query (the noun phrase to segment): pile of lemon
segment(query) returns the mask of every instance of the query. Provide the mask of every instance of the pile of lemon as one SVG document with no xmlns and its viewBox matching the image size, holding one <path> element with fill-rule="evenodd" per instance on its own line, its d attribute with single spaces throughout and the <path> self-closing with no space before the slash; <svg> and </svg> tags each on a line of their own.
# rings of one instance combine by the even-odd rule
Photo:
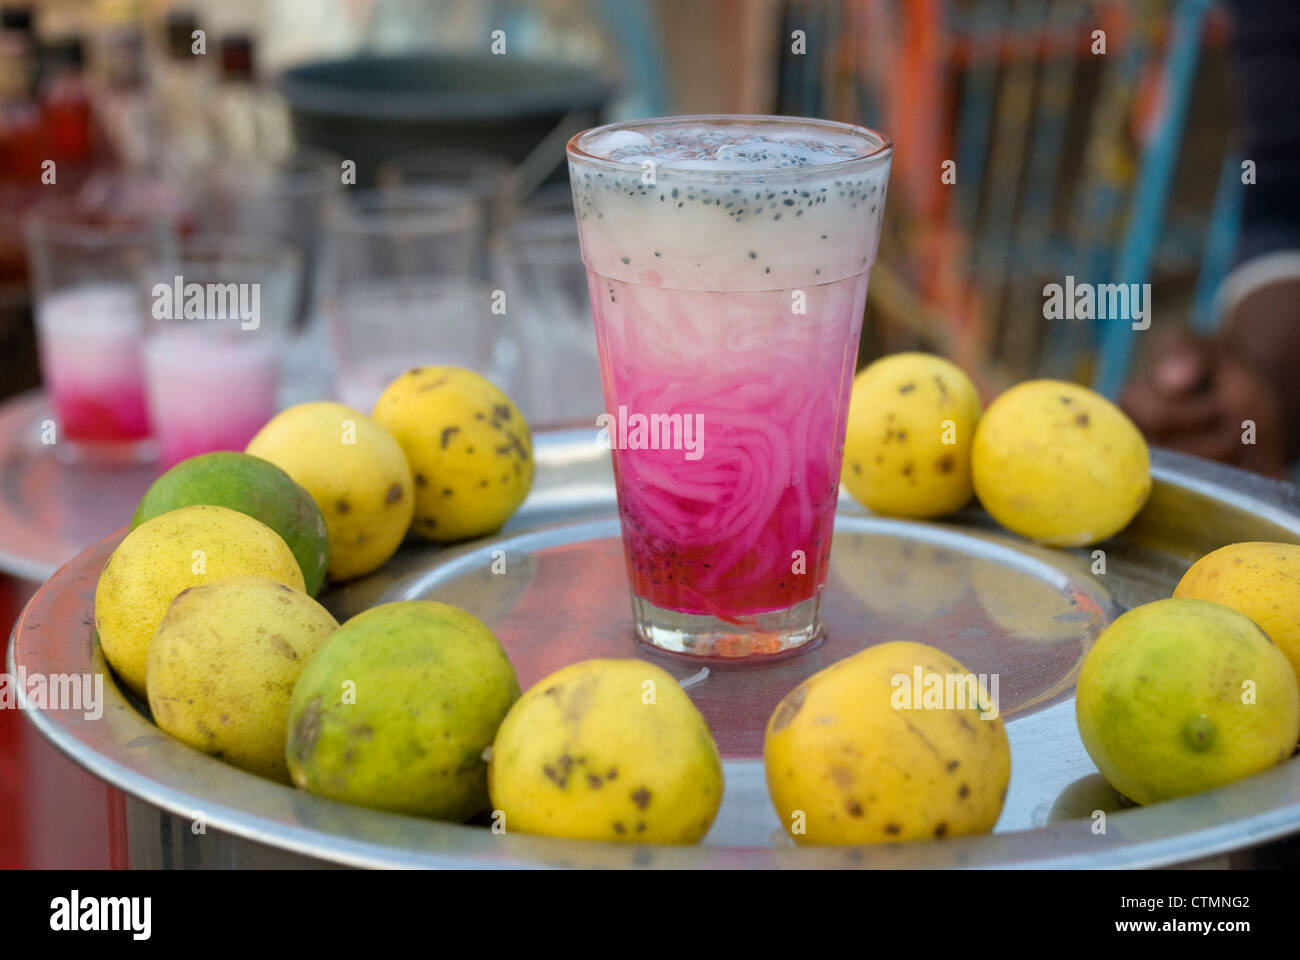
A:
<svg viewBox="0 0 1300 960">
<path fill-rule="evenodd" d="M 1145 804 L 1207 790 L 1265 769 L 1293 755 L 1300 729 L 1300 545 L 1241 542 L 1197 560 L 1170 598 L 1130 610 L 1105 629 L 1084 659 L 1078 681 L 1076 711 L 1081 740 L 1102 774 L 1125 798 Z M 853 385 L 843 466 L 843 484 L 858 501 L 879 514 L 919 519 L 951 515 L 975 498 L 1002 526 L 1032 541 L 1061 548 L 1094 545 L 1124 530 L 1144 506 L 1151 492 L 1149 453 L 1140 432 L 1120 410 L 1098 394 L 1072 383 L 1050 380 L 1027 381 L 1004 392 L 982 413 L 974 383 L 956 366 L 935 356 L 909 352 L 887 357 L 865 368 Z"/>
</svg>

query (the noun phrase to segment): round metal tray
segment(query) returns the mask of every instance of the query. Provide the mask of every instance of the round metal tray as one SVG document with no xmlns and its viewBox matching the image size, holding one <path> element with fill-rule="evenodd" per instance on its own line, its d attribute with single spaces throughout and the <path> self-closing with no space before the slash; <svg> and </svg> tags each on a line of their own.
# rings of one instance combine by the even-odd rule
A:
<svg viewBox="0 0 1300 960">
<path fill-rule="evenodd" d="M 31 391 L 0 404 L 0 572 L 40 583 L 82 550 L 104 538 L 128 521 L 141 497 L 160 472 L 156 464 L 102 466 L 65 464 L 54 454 L 54 447 L 41 444 L 42 423 L 53 416 L 41 392 Z"/>
<path fill-rule="evenodd" d="M 1215 791 L 1145 808 L 1123 808 L 1085 753 L 1074 726 L 1073 684 L 1081 658 L 1101 629 L 1126 608 L 1167 596 L 1190 561 L 1220 545 L 1243 540 L 1300 541 L 1300 494 L 1296 488 L 1188 457 L 1155 451 L 1153 499 L 1124 534 L 1093 549 L 1061 551 L 1038 548 L 1000 530 L 975 507 L 946 523 L 914 523 L 875 517 L 845 497 L 840 504 L 823 611 L 829 634 L 821 645 L 779 662 L 712 665 L 701 680 L 698 664 L 647 652 L 633 641 L 609 457 L 588 430 L 538 434 L 536 486 L 523 508 L 499 535 L 450 549 L 409 543 L 377 574 L 331 591 L 321 599 L 341 619 L 380 602 L 419 598 L 446 600 L 476 613 L 499 635 L 525 688 L 564 664 L 591 657 L 651 657 L 688 685 L 689 694 L 708 720 L 724 758 L 726 790 L 718 820 L 703 844 L 692 847 L 640 847 L 494 833 L 482 826 L 447 824 L 350 807 L 247 774 L 169 739 L 116 686 L 93 637 L 92 608 L 96 578 L 123 531 L 83 551 L 40 589 L 17 624 L 9 655 L 10 673 L 105 673 L 105 712 L 97 721 L 74 711 L 28 711 L 36 726 L 72 759 L 129 795 L 130 861 L 141 865 L 566 866 L 708 868 L 819 867 L 1128 867 L 1169 865 L 1256 845 L 1300 829 L 1300 760 Z M 865 646 L 891 639 L 921 640 L 950 652 L 975 673 L 997 674 L 1012 752 L 1012 778 L 1002 815 L 993 835 L 855 848 L 797 848 L 785 837 L 767 796 L 761 756 L 763 731 L 774 704 L 802 679 Z M 1095 832 L 1093 810 L 1107 810 L 1104 833 Z M 493 574 L 493 561 L 505 557 L 506 571 Z M 206 833 L 190 829 L 201 817 Z"/>
</svg>

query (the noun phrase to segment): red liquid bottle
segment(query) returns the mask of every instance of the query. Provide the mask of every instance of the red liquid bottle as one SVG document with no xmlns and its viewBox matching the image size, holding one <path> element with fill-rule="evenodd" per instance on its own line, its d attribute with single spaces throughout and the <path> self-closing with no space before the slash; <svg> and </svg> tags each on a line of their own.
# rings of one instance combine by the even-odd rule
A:
<svg viewBox="0 0 1300 960">
<path fill-rule="evenodd" d="M 89 91 L 84 73 L 84 52 L 80 37 L 68 36 L 52 41 L 44 47 L 44 74 L 41 85 L 40 98 L 47 141 L 59 165 L 67 164 L 81 169 L 91 163 L 93 116 Z"/>
</svg>

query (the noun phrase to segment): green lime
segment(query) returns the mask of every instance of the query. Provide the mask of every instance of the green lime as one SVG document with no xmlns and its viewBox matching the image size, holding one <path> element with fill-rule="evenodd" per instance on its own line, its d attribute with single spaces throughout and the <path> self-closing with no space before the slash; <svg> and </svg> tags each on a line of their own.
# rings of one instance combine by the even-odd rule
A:
<svg viewBox="0 0 1300 960">
<path fill-rule="evenodd" d="M 281 536 L 289 547 L 301 568 L 307 594 L 315 596 L 322 586 L 329 559 L 329 542 L 323 517 L 313 498 L 283 470 L 266 460 L 241 452 L 214 452 L 194 457 L 177 464 L 156 480 L 141 500 L 131 521 L 132 530 L 153 518 L 180 508 L 193 505 L 213 505 L 235 510 L 257 519 Z"/>
</svg>

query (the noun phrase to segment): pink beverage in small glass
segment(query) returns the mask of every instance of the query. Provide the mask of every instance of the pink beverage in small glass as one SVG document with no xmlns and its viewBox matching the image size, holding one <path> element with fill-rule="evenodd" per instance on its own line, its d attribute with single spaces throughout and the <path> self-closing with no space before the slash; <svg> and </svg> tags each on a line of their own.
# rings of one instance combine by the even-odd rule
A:
<svg viewBox="0 0 1300 960">
<path fill-rule="evenodd" d="M 135 291 L 130 284 L 103 284 L 69 288 L 44 295 L 39 301 L 37 322 L 43 378 L 64 438 L 78 443 L 114 443 L 144 440 L 150 434 L 141 364 L 141 324 Z"/>
<path fill-rule="evenodd" d="M 889 166 L 888 141 L 861 128 L 815 121 L 739 117 L 643 121 L 588 131 L 570 143 L 570 170 L 596 328 L 622 528 L 638 633 L 644 641 L 679 653 L 731 656 L 781 652 L 816 639 L 837 498 L 846 418 L 871 265 L 875 258 Z"/>
<path fill-rule="evenodd" d="M 182 326 L 164 330 L 151 337 L 144 348 L 150 412 L 164 469 L 195 455 L 222 450 L 242 451 L 259 429 L 275 414 L 280 355 L 280 339 L 260 332 L 235 332 L 219 338 L 209 332 Z"/>
</svg>

